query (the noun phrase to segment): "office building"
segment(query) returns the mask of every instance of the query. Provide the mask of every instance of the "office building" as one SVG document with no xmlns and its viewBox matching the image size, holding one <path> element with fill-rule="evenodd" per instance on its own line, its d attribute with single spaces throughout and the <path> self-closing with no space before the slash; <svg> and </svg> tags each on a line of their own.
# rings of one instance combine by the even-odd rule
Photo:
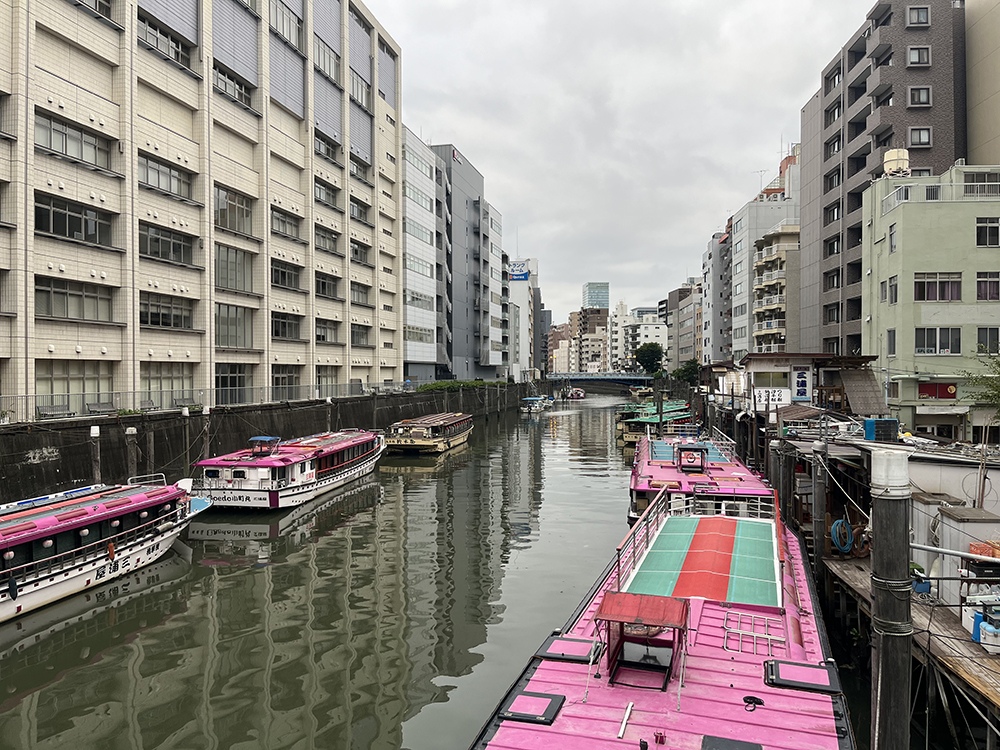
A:
<svg viewBox="0 0 1000 750">
<path fill-rule="evenodd" d="M 583 285 L 582 296 L 582 303 L 581 308 L 586 309 L 590 308 L 609 309 L 609 282 L 588 282 Z"/>
<path fill-rule="evenodd" d="M 182 402 L 208 405 L 333 394 L 339 385 L 399 381 L 402 375 L 399 159 L 401 155 L 399 47 L 362 3 L 232 0 L 143 0 L 138 4 L 43 0 L 0 7 L 2 25 L 18 43 L 0 49 L 0 299 L 0 383 L 5 394 L 39 394 L 38 402 L 82 414 L 92 402 L 107 408 L 171 408 Z"/>
<path fill-rule="evenodd" d="M 657 306 L 657 315 L 667 328 L 667 342 L 664 348 L 664 366 L 671 371 L 679 367 L 678 311 L 682 303 L 698 289 L 700 297 L 700 278 L 691 276 L 686 282 L 676 289 L 669 292 L 667 297 L 660 301 Z"/>
<path fill-rule="evenodd" d="M 532 366 L 539 375 L 546 372 L 548 368 L 548 334 L 552 324 L 552 311 L 545 308 L 542 300 L 541 289 L 536 287 L 533 291 L 534 331 L 534 345 Z"/>
<path fill-rule="evenodd" d="M 507 323 L 509 364 L 508 375 L 518 382 L 533 378 L 533 369 L 536 321 L 534 317 L 535 293 L 538 289 L 538 260 L 531 258 L 511 261 L 508 265 L 509 310 L 502 322 Z"/>
<path fill-rule="evenodd" d="M 439 261 L 436 243 L 436 194 L 435 171 L 438 156 L 408 128 L 403 127 L 403 158 L 401 165 L 403 187 L 401 199 L 403 232 L 401 236 L 403 259 L 402 268 L 403 284 L 401 309 L 403 329 L 404 377 L 412 381 L 436 379 L 438 363 L 450 369 L 445 330 L 450 334 L 444 307 L 445 294 L 437 294 L 439 282 L 435 276 Z M 439 326 L 439 316 L 446 319 Z M 444 349 L 439 358 L 439 347 Z"/>
<path fill-rule="evenodd" d="M 727 223 L 725 232 L 714 234 L 707 246 L 702 262 L 703 274 L 702 282 L 703 296 L 702 302 L 704 323 L 703 330 L 703 364 L 732 360 L 732 265 L 731 260 L 732 246 L 731 235 L 732 223 L 731 218 Z M 666 308 L 660 314 L 661 320 L 666 318 Z"/>
<path fill-rule="evenodd" d="M 919 4 L 896 0 L 876 3 L 863 23 L 822 71 L 819 90 L 802 109 L 801 308 L 801 347 L 804 351 L 851 355 L 862 351 L 863 323 L 860 317 L 862 278 L 862 196 L 872 179 L 884 175 L 883 158 L 889 149 L 909 148 L 912 176 L 941 175 L 966 153 L 965 3 L 948 0 L 926 0 Z M 835 318 L 824 314 L 837 305 L 842 313 Z"/>
</svg>

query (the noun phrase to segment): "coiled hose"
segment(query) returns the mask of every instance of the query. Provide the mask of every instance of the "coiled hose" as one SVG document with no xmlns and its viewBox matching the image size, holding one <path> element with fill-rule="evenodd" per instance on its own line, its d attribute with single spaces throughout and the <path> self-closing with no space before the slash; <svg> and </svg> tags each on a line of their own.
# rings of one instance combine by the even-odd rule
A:
<svg viewBox="0 0 1000 750">
<path fill-rule="evenodd" d="M 843 519 L 838 519 L 833 524 L 831 528 L 831 541 L 838 551 L 844 554 L 849 554 L 853 548 L 854 542 L 854 533 L 849 523 Z"/>
</svg>

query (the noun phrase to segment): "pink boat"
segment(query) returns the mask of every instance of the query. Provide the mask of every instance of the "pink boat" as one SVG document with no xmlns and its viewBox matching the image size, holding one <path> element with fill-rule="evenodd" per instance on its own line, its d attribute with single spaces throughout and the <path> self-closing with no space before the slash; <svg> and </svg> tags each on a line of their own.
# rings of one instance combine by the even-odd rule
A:
<svg viewBox="0 0 1000 750">
<path fill-rule="evenodd" d="M 716 443 L 674 440 L 646 448 L 651 461 L 661 462 L 660 486 L 601 577 L 566 624 L 546 639 L 481 731 L 472 748 L 605 750 L 612 748 L 666 748 L 680 750 L 850 750 L 856 746 L 798 536 L 782 525 L 773 491 Z M 673 458 L 673 474 L 666 468 L 668 445 Z"/>
</svg>

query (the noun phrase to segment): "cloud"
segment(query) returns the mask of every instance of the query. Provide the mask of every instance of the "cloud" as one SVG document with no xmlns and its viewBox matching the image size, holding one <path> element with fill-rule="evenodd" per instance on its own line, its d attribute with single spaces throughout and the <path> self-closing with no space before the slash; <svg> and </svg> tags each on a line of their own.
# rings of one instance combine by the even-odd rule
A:
<svg viewBox="0 0 1000 750">
<path fill-rule="evenodd" d="M 689 276 L 701 276 L 701 256 L 712 233 L 759 190 L 761 169 L 765 185 L 776 173 L 782 149 L 798 138 L 800 109 L 819 86 L 820 72 L 863 21 L 872 0 L 723 0 L 641 0 L 618 4 L 585 0 L 508 0 L 502 3 L 465 0 L 369 0 L 370 9 L 402 47 L 403 121 L 429 143 L 455 143 L 485 177 L 487 198 L 504 217 L 504 246 L 510 257 L 538 257 L 543 298 L 558 323 L 579 305 L 581 285 L 587 281 L 610 281 L 612 305 L 622 298 L 631 306 L 655 303 Z"/>
</svg>

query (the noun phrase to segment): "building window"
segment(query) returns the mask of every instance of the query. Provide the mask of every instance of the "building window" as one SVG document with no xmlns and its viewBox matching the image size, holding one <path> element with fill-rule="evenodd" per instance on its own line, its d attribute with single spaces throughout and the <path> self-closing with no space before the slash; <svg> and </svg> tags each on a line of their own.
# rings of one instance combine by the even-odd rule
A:
<svg viewBox="0 0 1000 750">
<path fill-rule="evenodd" d="M 432 198 L 422 191 L 407 182 L 404 182 L 403 189 L 405 195 L 427 211 L 433 211 L 433 202 Z"/>
<path fill-rule="evenodd" d="M 841 319 L 841 305 L 838 303 L 828 305 L 824 306 L 824 323 L 828 324 L 833 323 L 839 323 Z"/>
<path fill-rule="evenodd" d="M 932 129 L 929 127 L 911 127 L 909 130 L 909 143 L 910 147 L 930 147 L 932 144 Z"/>
<path fill-rule="evenodd" d="M 406 269 L 430 278 L 435 278 L 434 264 L 409 254 L 404 255 Z"/>
<path fill-rule="evenodd" d="M 83 4 L 94 10 L 101 15 L 111 20 L 111 7 L 110 0 L 82 0 Z"/>
<path fill-rule="evenodd" d="M 842 111 L 841 101 L 839 99 L 835 104 L 828 108 L 825 113 L 825 125 L 828 127 L 835 123 L 841 117 Z"/>
<path fill-rule="evenodd" d="M 215 367 L 215 377 L 216 403 L 221 405 L 230 404 L 248 403 L 253 399 L 252 388 L 252 366 L 247 364 L 225 363 L 217 363 Z"/>
<path fill-rule="evenodd" d="M 841 273 L 839 269 L 835 269 L 827 272 L 824 275 L 824 291 L 830 291 L 841 287 Z"/>
<path fill-rule="evenodd" d="M 925 26 L 929 25 L 929 6 L 912 6 L 907 9 L 907 26 Z"/>
<path fill-rule="evenodd" d="M 371 111 L 371 86 L 360 77 L 354 70 L 350 70 L 351 77 L 350 86 L 350 96 L 365 109 Z"/>
<path fill-rule="evenodd" d="M 253 278 L 253 254 L 236 248 L 221 244 L 216 244 L 216 263 L 215 284 L 219 288 L 250 293 L 253 292 L 252 284 Z"/>
<path fill-rule="evenodd" d="M 93 134 L 69 122 L 61 120 L 40 112 L 36 112 L 35 121 L 35 144 L 52 152 L 66 157 L 106 169 L 110 169 L 110 140 L 101 136 Z"/>
<path fill-rule="evenodd" d="M 217 227 L 246 235 L 251 237 L 253 228 L 252 211 L 253 199 L 228 188 L 215 184 L 214 193 L 215 208 L 214 213 L 214 222 Z"/>
<path fill-rule="evenodd" d="M 404 292 L 404 304 L 421 309 L 432 311 L 435 309 L 435 301 L 434 297 L 407 289 Z"/>
<path fill-rule="evenodd" d="M 67 239 L 86 242 L 111 248 L 112 224 L 113 214 L 98 211 L 81 204 L 60 199 L 39 193 L 35 193 L 35 231 Z"/>
<path fill-rule="evenodd" d="M 365 182 L 368 182 L 369 166 L 359 161 L 352 155 L 350 158 L 349 169 L 350 175 L 355 177 Z"/>
<path fill-rule="evenodd" d="M 888 249 L 889 253 L 894 253 L 897 249 L 897 243 L 896 224 L 891 224 L 888 231 Z"/>
<path fill-rule="evenodd" d="M 315 292 L 317 296 L 332 299 L 339 299 L 338 290 L 339 278 L 320 272 L 316 272 L 315 277 Z"/>
<path fill-rule="evenodd" d="M 889 304 L 896 304 L 898 301 L 898 276 L 891 276 L 888 280 L 888 300 Z"/>
<path fill-rule="evenodd" d="M 271 209 L 271 229 L 272 233 L 294 238 L 298 238 L 299 234 L 300 218 L 275 208 Z"/>
<path fill-rule="evenodd" d="M 76 320 L 107 322 L 112 322 L 112 287 L 45 277 L 35 277 L 35 314 L 40 316 Z"/>
<path fill-rule="evenodd" d="M 249 108 L 252 104 L 252 97 L 253 87 L 241 80 L 233 74 L 223 69 L 217 63 L 213 69 L 213 83 L 215 90 L 242 105 Z"/>
<path fill-rule="evenodd" d="M 186 68 L 190 68 L 190 47 L 180 39 L 150 20 L 140 15 L 138 18 L 137 31 L 138 42 L 158 52 L 165 57 L 178 63 Z"/>
<path fill-rule="evenodd" d="M 338 336 L 339 323 L 335 321 L 324 319 L 317 319 L 315 325 L 315 339 L 317 343 L 331 343 L 329 344 L 339 343 Z"/>
<path fill-rule="evenodd" d="M 220 347 L 250 349 L 253 345 L 252 309 L 226 304 L 216 304 L 216 346 Z"/>
<path fill-rule="evenodd" d="M 193 300 L 144 292 L 140 292 L 139 315 L 139 321 L 140 325 L 179 329 L 193 329 Z"/>
<path fill-rule="evenodd" d="M 887 301 L 887 282 L 883 280 L 880 284 L 880 302 L 884 302 Z"/>
<path fill-rule="evenodd" d="M 156 408 L 172 408 L 174 398 L 183 397 L 192 397 L 194 388 L 194 367 L 193 363 L 171 362 L 154 362 L 142 361 L 140 365 L 140 390 L 142 394 L 141 398 L 152 401 Z"/>
<path fill-rule="evenodd" d="M 825 154 L 826 158 L 830 158 L 836 154 L 839 153 L 842 147 L 842 139 L 839 133 L 838 135 L 837 135 L 825 143 Z"/>
<path fill-rule="evenodd" d="M 150 258 L 189 265 L 193 264 L 193 237 L 164 229 L 141 221 L 139 227 L 139 255 Z"/>
<path fill-rule="evenodd" d="M 35 359 L 35 379 L 36 399 L 38 404 L 66 404 L 73 412 L 83 412 L 86 402 L 110 400 L 114 387 L 112 371 L 112 362 L 104 361 L 70 360 L 55 360 Z"/>
<path fill-rule="evenodd" d="M 838 67 L 826 76 L 825 81 L 825 93 L 829 93 L 841 83 L 842 79 L 842 70 Z"/>
<path fill-rule="evenodd" d="M 335 209 L 337 208 L 337 201 L 338 189 L 332 185 L 316 178 L 314 184 L 314 196 L 317 202 Z"/>
<path fill-rule="evenodd" d="M 270 0 L 269 4 L 271 28 L 298 50 L 302 50 L 302 21 L 296 16 L 292 10 L 279 0 Z"/>
<path fill-rule="evenodd" d="M 841 250 L 841 240 L 839 236 L 837 236 L 827 240 L 825 243 L 825 257 L 829 257 L 835 255 L 840 254 Z"/>
<path fill-rule="evenodd" d="M 977 301 L 1000 301 L 1000 272 L 977 272 Z"/>
<path fill-rule="evenodd" d="M 335 232 L 316 225 L 315 230 L 315 249 L 343 257 L 337 249 L 337 242 L 338 236 Z"/>
<path fill-rule="evenodd" d="M 430 163 L 404 146 L 403 156 L 406 161 L 417 169 L 417 171 L 429 178 L 434 178 L 434 169 Z"/>
<path fill-rule="evenodd" d="M 887 356 L 896 356 L 896 333 L 895 329 L 887 329 Z"/>
<path fill-rule="evenodd" d="M 738 295 L 743 293 L 744 286 L 742 283 L 738 283 L 734 285 L 733 289 L 733 293 Z"/>
<path fill-rule="evenodd" d="M 365 223 L 369 223 L 369 208 L 361 203 L 356 201 L 352 198 L 349 203 L 351 218 Z"/>
<path fill-rule="evenodd" d="M 915 354 L 961 354 L 961 328 L 915 328 Z"/>
<path fill-rule="evenodd" d="M 404 325 L 404 340 L 407 341 L 430 344 L 435 342 L 435 332 L 430 329 L 409 325 Z"/>
<path fill-rule="evenodd" d="M 930 47 L 924 46 L 918 47 L 909 47 L 907 61 L 909 66 L 926 66 L 930 65 L 931 57 L 931 52 Z"/>
<path fill-rule="evenodd" d="M 300 290 L 299 280 L 300 274 L 300 268 L 282 261 L 271 259 L 271 282 L 273 286 L 295 290 Z"/>
<path fill-rule="evenodd" d="M 192 193 L 191 173 L 176 168 L 169 164 L 165 163 L 143 154 L 139 154 L 137 165 L 137 178 L 140 185 L 187 199 L 191 199 Z"/>
<path fill-rule="evenodd" d="M 918 107 L 931 106 L 931 87 L 927 86 L 921 87 L 909 87 L 909 105 L 912 107 Z"/>
<path fill-rule="evenodd" d="M 824 226 L 840 219 L 841 215 L 841 207 L 839 201 L 826 207 L 824 211 Z"/>
<path fill-rule="evenodd" d="M 842 184 L 842 172 L 840 168 L 837 169 L 829 173 L 825 176 L 825 190 L 828 191 L 836 188 Z"/>
<path fill-rule="evenodd" d="M 314 36 L 314 64 L 317 69 L 331 80 L 339 84 L 341 80 L 341 58 L 336 52 L 317 36 Z"/>
<path fill-rule="evenodd" d="M 301 317 L 284 313 L 271 312 L 271 336 L 276 339 L 297 340 L 300 338 Z"/>
<path fill-rule="evenodd" d="M 351 261 L 366 265 L 371 265 L 370 260 L 370 254 L 371 248 L 357 241 L 352 239 L 350 243 L 351 253 Z"/>
<path fill-rule="evenodd" d="M 271 369 L 272 401 L 287 401 L 302 398 L 301 389 L 301 366 L 291 365 L 272 365 Z"/>
<path fill-rule="evenodd" d="M 789 388 L 789 373 L 780 371 L 772 371 L 770 372 L 757 372 L 753 374 L 753 383 L 754 387 L 765 388 Z"/>
<path fill-rule="evenodd" d="M 352 346 L 362 346 L 366 347 L 370 346 L 369 337 L 370 327 L 358 324 L 351 324 L 351 342 Z"/>
<path fill-rule="evenodd" d="M 980 354 L 989 354 L 994 355 L 1000 353 L 1000 328 L 994 327 L 979 327 L 977 333 L 977 352 Z"/>
<path fill-rule="evenodd" d="M 914 301 L 961 301 L 961 272 L 955 273 L 914 273 Z"/>
<path fill-rule="evenodd" d="M 980 217 L 976 221 L 976 238 L 978 247 L 1000 247 L 1000 218 Z"/>
<path fill-rule="evenodd" d="M 369 286 L 356 282 L 351 282 L 350 287 L 351 303 L 367 306 L 372 306 L 369 300 L 370 290 Z"/>
<path fill-rule="evenodd" d="M 315 153 L 327 160 L 332 162 L 337 163 L 337 153 L 338 147 L 334 141 L 316 131 L 314 138 L 314 149 Z"/>
</svg>

